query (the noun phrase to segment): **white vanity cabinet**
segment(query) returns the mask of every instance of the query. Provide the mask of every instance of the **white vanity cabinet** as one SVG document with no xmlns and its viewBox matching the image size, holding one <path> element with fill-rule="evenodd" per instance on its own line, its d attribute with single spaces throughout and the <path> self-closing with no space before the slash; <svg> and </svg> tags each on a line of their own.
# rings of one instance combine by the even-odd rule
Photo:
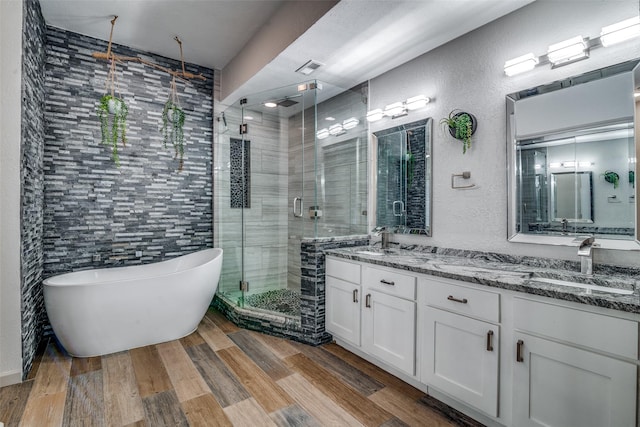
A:
<svg viewBox="0 0 640 427">
<path fill-rule="evenodd" d="M 437 277 L 425 277 L 419 279 L 419 330 L 421 341 L 421 381 L 492 416 L 498 416 L 499 351 L 500 347 L 499 307 L 500 295 L 495 292 L 486 291 L 461 285 L 461 282 Z"/>
<path fill-rule="evenodd" d="M 326 272 L 326 330 L 333 334 L 338 343 L 411 384 L 489 426 L 526 427 L 640 427 L 637 414 L 640 316 L 634 314 L 423 274 L 328 256 Z"/>
<path fill-rule="evenodd" d="M 638 322 L 593 313 L 526 299 L 514 298 L 513 406 L 513 425 L 525 427 L 532 426 L 561 427 L 636 427 L 636 419 L 638 340 Z"/>
<path fill-rule="evenodd" d="M 363 350 L 390 365 L 411 376 L 415 375 L 415 346 L 416 308 L 415 295 L 416 277 L 388 269 L 363 265 L 362 287 L 364 298 L 364 304 L 362 308 L 362 344 Z"/>
<path fill-rule="evenodd" d="M 360 346 L 361 332 L 361 295 L 360 274 L 361 268 L 360 264 L 328 258 L 326 264 L 325 288 L 326 292 L 326 330 L 336 337 L 356 346 Z"/>
<path fill-rule="evenodd" d="M 410 376 L 415 376 L 415 346 L 416 308 L 415 295 L 416 277 L 385 268 L 327 257 L 326 266 L 326 330 L 340 340 L 359 348 L 364 352 Z"/>
</svg>

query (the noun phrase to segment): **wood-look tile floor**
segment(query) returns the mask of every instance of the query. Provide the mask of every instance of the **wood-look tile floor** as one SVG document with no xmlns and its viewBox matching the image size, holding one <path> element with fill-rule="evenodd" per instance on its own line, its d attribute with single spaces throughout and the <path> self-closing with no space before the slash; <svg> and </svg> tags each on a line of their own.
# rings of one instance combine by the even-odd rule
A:
<svg viewBox="0 0 640 427">
<path fill-rule="evenodd" d="M 335 344 L 313 347 L 238 328 L 216 311 L 210 310 L 194 333 L 182 339 L 94 358 L 72 358 L 64 354 L 54 343 L 50 343 L 36 361 L 27 381 L 16 385 L 0 388 L 0 421 L 7 426 L 49 427 L 58 426 L 359 426 L 455 426 L 453 422 L 421 402 L 423 393 Z"/>
</svg>

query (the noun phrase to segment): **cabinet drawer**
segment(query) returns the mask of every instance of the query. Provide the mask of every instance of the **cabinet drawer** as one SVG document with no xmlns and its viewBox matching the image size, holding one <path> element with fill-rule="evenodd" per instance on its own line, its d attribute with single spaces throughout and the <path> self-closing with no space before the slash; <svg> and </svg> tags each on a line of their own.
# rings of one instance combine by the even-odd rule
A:
<svg viewBox="0 0 640 427">
<path fill-rule="evenodd" d="M 394 270 L 372 267 L 366 264 L 363 268 L 363 285 L 369 289 L 373 289 L 383 293 L 411 300 L 415 300 L 415 293 L 416 277 L 411 275 L 400 273 Z"/>
<path fill-rule="evenodd" d="M 500 322 L 500 295 L 497 293 L 464 286 L 459 284 L 460 282 L 448 279 L 440 278 L 421 278 L 419 282 L 421 297 L 421 303 L 434 307 L 441 308 L 451 311 L 479 318 L 498 323 Z"/>
<path fill-rule="evenodd" d="M 588 347 L 617 355 L 634 359 L 638 359 L 638 326 L 637 322 L 584 311 L 561 306 L 518 298 L 514 298 L 514 328 L 521 331 L 537 334 L 574 344 Z"/>
<path fill-rule="evenodd" d="M 360 284 L 361 272 L 361 268 L 359 264 L 347 261 L 326 257 L 326 275 L 341 279 L 353 283 Z"/>
</svg>

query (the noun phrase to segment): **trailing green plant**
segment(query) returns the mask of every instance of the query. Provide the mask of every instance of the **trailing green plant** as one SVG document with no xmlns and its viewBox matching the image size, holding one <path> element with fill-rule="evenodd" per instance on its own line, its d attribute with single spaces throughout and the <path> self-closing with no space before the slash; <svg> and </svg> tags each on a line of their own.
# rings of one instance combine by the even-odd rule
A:
<svg viewBox="0 0 640 427">
<path fill-rule="evenodd" d="M 471 138 L 474 132 L 473 125 L 473 119 L 469 113 L 462 112 L 459 110 L 452 110 L 447 118 L 440 119 L 440 124 L 446 128 L 453 137 L 462 141 L 463 143 L 463 155 L 471 146 Z"/>
<path fill-rule="evenodd" d="M 183 129 L 185 121 L 185 113 L 179 104 L 177 92 L 176 79 L 174 75 L 170 85 L 170 93 L 169 98 L 165 104 L 162 115 L 162 128 L 163 142 L 165 149 L 170 142 L 175 151 L 175 158 L 179 159 L 178 171 L 181 171 L 183 167 L 184 143 L 184 133 Z"/>
<path fill-rule="evenodd" d="M 118 151 L 118 142 L 121 141 L 124 147 L 126 144 L 126 131 L 128 108 L 126 104 L 122 99 L 110 94 L 106 94 L 101 97 L 97 110 L 97 113 L 100 121 L 101 131 L 101 143 L 112 147 L 112 158 L 116 165 L 120 166 Z"/>
<path fill-rule="evenodd" d="M 162 130 L 164 147 L 167 148 L 169 143 L 174 146 L 175 153 L 175 157 L 179 159 L 179 165 L 178 170 L 181 171 L 183 166 L 184 144 L 184 133 L 183 129 L 185 120 L 185 114 L 181 107 L 175 103 L 171 98 L 165 103 L 162 115 L 162 119 L 163 125 Z"/>
<path fill-rule="evenodd" d="M 619 176 L 616 172 L 610 171 L 605 171 L 604 176 L 605 181 L 614 185 L 614 188 L 617 188 L 619 184 Z"/>
</svg>

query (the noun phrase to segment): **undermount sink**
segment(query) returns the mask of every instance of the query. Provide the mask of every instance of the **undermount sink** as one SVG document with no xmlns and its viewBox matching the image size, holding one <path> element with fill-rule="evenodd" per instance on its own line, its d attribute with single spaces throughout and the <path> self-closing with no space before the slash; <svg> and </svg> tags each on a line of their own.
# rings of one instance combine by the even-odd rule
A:
<svg viewBox="0 0 640 427">
<path fill-rule="evenodd" d="M 588 295 L 594 291 L 599 292 L 610 293 L 624 295 L 632 295 L 635 291 L 632 289 L 627 289 L 612 287 L 581 283 L 563 280 L 547 278 L 535 278 L 534 280 L 538 282 L 550 284 L 584 289 Z"/>
<path fill-rule="evenodd" d="M 384 254 L 384 253 L 372 251 L 364 250 L 360 250 L 362 251 L 356 251 L 357 254 L 367 255 L 374 256 L 383 256 Z"/>
</svg>

